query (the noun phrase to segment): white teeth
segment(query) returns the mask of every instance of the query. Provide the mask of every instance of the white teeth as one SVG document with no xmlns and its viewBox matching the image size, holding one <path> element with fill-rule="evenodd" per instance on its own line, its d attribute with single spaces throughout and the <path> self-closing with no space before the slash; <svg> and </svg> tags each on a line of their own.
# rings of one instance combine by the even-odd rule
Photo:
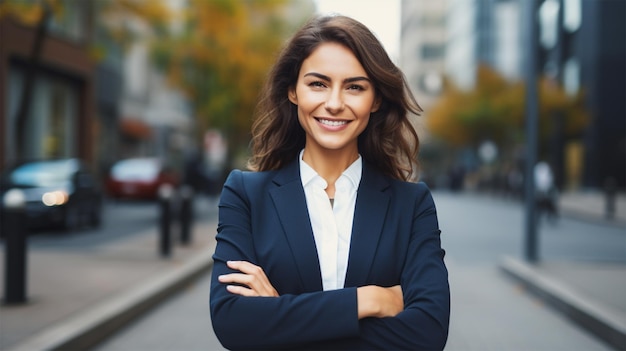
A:
<svg viewBox="0 0 626 351">
<path fill-rule="evenodd" d="M 320 123 L 330 126 L 339 126 L 347 124 L 347 121 L 336 121 L 321 119 L 319 119 Z"/>
</svg>

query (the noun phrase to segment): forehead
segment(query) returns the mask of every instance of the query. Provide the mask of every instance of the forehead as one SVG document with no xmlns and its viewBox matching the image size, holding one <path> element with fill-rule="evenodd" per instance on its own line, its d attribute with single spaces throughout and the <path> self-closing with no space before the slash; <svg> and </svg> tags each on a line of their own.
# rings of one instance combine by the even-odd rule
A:
<svg viewBox="0 0 626 351">
<path fill-rule="evenodd" d="M 300 76 L 310 72 L 315 72 L 330 76 L 346 77 L 361 76 L 368 76 L 365 70 L 357 58 L 351 50 L 345 46 L 341 44 L 333 42 L 327 42 L 319 45 L 303 62 L 300 71 Z"/>
</svg>

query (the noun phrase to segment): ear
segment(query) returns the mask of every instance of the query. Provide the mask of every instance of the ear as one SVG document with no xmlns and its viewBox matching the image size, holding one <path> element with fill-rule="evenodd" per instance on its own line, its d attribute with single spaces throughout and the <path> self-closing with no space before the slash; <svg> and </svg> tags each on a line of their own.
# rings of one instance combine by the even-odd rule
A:
<svg viewBox="0 0 626 351">
<path fill-rule="evenodd" d="M 295 87 L 290 87 L 288 91 L 288 98 L 294 105 L 298 105 L 296 92 L 295 91 Z"/>
<path fill-rule="evenodd" d="M 378 96 L 377 96 L 374 101 L 372 105 L 372 107 L 370 112 L 372 113 L 377 112 L 381 105 L 382 101 L 382 99 Z"/>
</svg>

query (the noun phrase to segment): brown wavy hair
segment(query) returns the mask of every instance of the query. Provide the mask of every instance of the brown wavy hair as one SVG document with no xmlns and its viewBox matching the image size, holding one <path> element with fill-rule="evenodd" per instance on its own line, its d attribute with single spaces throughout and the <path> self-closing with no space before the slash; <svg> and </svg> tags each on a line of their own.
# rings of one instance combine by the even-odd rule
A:
<svg viewBox="0 0 626 351">
<path fill-rule="evenodd" d="M 283 49 L 270 72 L 257 107 L 257 116 L 252 127 L 252 155 L 247 166 L 252 170 L 259 171 L 276 170 L 295 160 L 299 152 L 305 145 L 305 133 L 297 119 L 297 106 L 288 100 L 288 89 L 295 87 L 302 63 L 320 44 L 330 42 L 338 43 L 350 49 L 364 68 L 368 76 L 373 82 L 376 95 L 381 101 L 380 109 L 371 114 L 368 125 L 358 138 L 358 149 L 363 159 L 390 177 L 403 180 L 413 180 L 418 167 L 417 157 L 419 146 L 419 139 L 409 119 L 409 112 L 418 115 L 422 111 L 410 90 L 402 72 L 391 60 L 378 39 L 365 25 L 351 18 L 343 16 L 324 16 L 313 18 L 296 33 Z"/>
</svg>

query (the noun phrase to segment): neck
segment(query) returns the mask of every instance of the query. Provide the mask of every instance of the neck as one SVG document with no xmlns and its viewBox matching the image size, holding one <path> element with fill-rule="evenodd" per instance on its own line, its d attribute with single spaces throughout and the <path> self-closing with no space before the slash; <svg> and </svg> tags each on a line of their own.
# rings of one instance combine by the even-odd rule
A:
<svg viewBox="0 0 626 351">
<path fill-rule="evenodd" d="M 320 176 L 326 180 L 329 185 L 334 187 L 334 183 L 341 175 L 354 161 L 358 159 L 359 154 L 357 149 L 349 150 L 322 150 L 309 147 L 305 147 L 303 155 L 303 160 L 315 170 Z"/>
</svg>

